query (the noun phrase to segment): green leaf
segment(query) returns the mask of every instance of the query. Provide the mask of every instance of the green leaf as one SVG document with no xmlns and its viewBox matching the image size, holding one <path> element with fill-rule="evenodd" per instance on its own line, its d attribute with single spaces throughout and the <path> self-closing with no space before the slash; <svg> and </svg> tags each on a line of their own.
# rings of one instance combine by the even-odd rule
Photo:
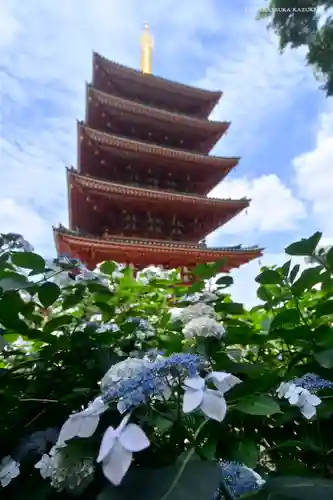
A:
<svg viewBox="0 0 333 500">
<path fill-rule="evenodd" d="M 218 442 L 218 437 L 216 436 L 211 436 L 207 441 L 200 449 L 200 456 L 202 456 L 207 460 L 214 460 L 216 455 L 216 451 Z"/>
<path fill-rule="evenodd" d="M 40 287 L 38 291 L 38 297 L 42 305 L 46 308 L 50 306 L 57 300 L 60 295 L 60 290 L 59 286 L 52 282 L 44 282 Z"/>
<path fill-rule="evenodd" d="M 169 419 L 167 419 L 161 416 L 158 416 L 154 421 L 154 427 L 158 428 L 159 431 L 163 433 L 169 430 L 175 424 Z"/>
<path fill-rule="evenodd" d="M 1 274 L 0 281 L 0 288 L 5 292 L 11 290 L 16 290 L 20 289 L 25 288 L 30 285 L 26 277 L 20 274 L 12 272 L 6 272 Z"/>
<path fill-rule="evenodd" d="M 331 247 L 330 247 L 325 256 L 325 260 L 327 265 L 330 269 L 331 271 L 333 268 L 333 246 Z"/>
<path fill-rule="evenodd" d="M 296 264 L 292 269 L 290 273 L 289 278 L 290 282 L 293 283 L 296 278 L 297 275 L 300 269 L 300 265 L 298 264 Z"/>
<path fill-rule="evenodd" d="M 13 264 L 19 267 L 32 270 L 37 272 L 37 271 L 42 273 L 45 269 L 45 262 L 43 258 L 39 255 L 35 253 L 31 252 L 14 252 L 11 257 Z"/>
<path fill-rule="evenodd" d="M 257 464 L 259 456 L 259 452 L 258 448 L 256 444 L 253 440 L 245 439 L 239 443 L 235 449 L 232 455 L 233 460 L 239 463 L 242 463 L 251 468 L 255 468 Z"/>
<path fill-rule="evenodd" d="M 220 277 L 216 282 L 217 285 L 224 285 L 224 288 L 231 286 L 234 282 L 233 278 L 229 275 L 227 275 Z"/>
<path fill-rule="evenodd" d="M 321 282 L 325 275 L 321 274 L 322 269 L 320 265 L 315 267 L 305 269 L 297 280 L 293 284 L 291 288 L 292 292 L 296 295 L 302 295 L 304 291 L 312 289 L 316 285 Z"/>
<path fill-rule="evenodd" d="M 70 294 L 65 297 L 62 303 L 62 307 L 64 311 L 65 310 L 74 307 L 80 303 L 83 299 L 85 292 L 85 286 L 79 285 L 76 288 L 72 289 Z"/>
<path fill-rule="evenodd" d="M 322 236 L 322 232 L 315 232 L 310 238 L 306 239 L 302 239 L 299 241 L 293 243 L 285 248 L 285 252 L 289 255 L 298 256 L 312 256 L 315 252 L 317 246 Z"/>
<path fill-rule="evenodd" d="M 282 265 L 280 269 L 283 275 L 287 278 L 289 274 L 291 264 L 291 260 L 288 261 L 284 264 Z"/>
<path fill-rule="evenodd" d="M 193 274 L 203 280 L 213 278 L 218 272 L 225 264 L 225 259 L 222 260 L 215 263 L 199 264 L 193 269 Z"/>
<path fill-rule="evenodd" d="M 115 262 L 111 261 L 106 261 L 105 263 L 104 261 L 100 267 L 100 270 L 101 272 L 110 276 L 114 273 L 117 268 L 117 264 Z"/>
<path fill-rule="evenodd" d="M 154 469 L 132 468 L 125 477 L 121 485 L 116 487 L 110 486 L 105 489 L 97 496 L 97 500 L 134 500 L 133 492 L 135 492 L 135 500 L 187 500 L 191 499 L 200 500 L 208 500 L 212 498 L 219 486 L 221 478 L 221 473 L 219 465 L 215 462 L 196 460 L 194 459 L 188 463 L 175 486 L 172 490 L 169 495 L 166 495 L 177 476 L 179 468 L 175 465 L 158 469 Z"/>
<path fill-rule="evenodd" d="M 319 364 L 323 367 L 327 369 L 329 369 L 333 368 L 333 349 L 327 349 L 329 350 L 324 350 L 316 353 L 315 352 L 314 357 Z"/>
<path fill-rule="evenodd" d="M 236 315 L 240 315 L 244 313 L 244 308 L 243 304 L 239 303 L 231 302 L 218 302 L 215 308 L 216 312 L 222 312 L 226 314 Z"/>
<path fill-rule="evenodd" d="M 300 314 L 298 310 L 296 309 L 282 309 L 273 319 L 270 326 L 270 331 L 281 327 L 282 326 L 290 325 L 295 326 L 300 322 Z"/>
<path fill-rule="evenodd" d="M 52 332 L 60 329 L 63 327 L 68 325 L 72 323 L 74 319 L 74 317 L 70 315 L 61 315 L 50 320 L 45 324 L 44 328 L 44 332 L 48 333 L 52 333 Z"/>
<path fill-rule="evenodd" d="M 272 300 L 273 296 L 271 292 L 264 286 L 259 286 L 257 290 L 257 294 L 258 298 L 264 302 L 268 302 Z"/>
<path fill-rule="evenodd" d="M 274 496 L 268 496 L 267 499 L 275 500 L 279 498 L 283 499 L 298 500 L 313 500 L 317 498 L 321 500 L 332 500 L 333 496 L 333 481 L 314 477 L 312 477 L 281 476 L 268 479 L 262 491 Z M 281 495 L 281 497 L 277 497 L 274 495 Z"/>
<path fill-rule="evenodd" d="M 273 284 L 280 284 L 282 281 L 282 277 L 278 271 L 271 269 L 266 269 L 260 273 L 255 279 L 256 282 L 264 285 Z"/>
<path fill-rule="evenodd" d="M 255 415 L 271 415 L 280 412 L 280 407 L 278 403 L 272 398 L 268 396 L 264 395 L 259 395 L 251 398 L 245 399 L 237 404 L 236 409 L 244 413 Z"/>
</svg>

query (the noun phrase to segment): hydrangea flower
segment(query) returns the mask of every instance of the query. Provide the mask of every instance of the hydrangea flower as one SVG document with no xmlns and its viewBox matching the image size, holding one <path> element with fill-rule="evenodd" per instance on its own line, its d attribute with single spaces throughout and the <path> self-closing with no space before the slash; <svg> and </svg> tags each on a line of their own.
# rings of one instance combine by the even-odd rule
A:
<svg viewBox="0 0 333 500">
<path fill-rule="evenodd" d="M 53 446 L 56 442 L 59 434 L 59 428 L 48 428 L 42 431 L 37 431 L 20 440 L 18 447 L 14 455 L 21 460 L 23 458 L 30 454 L 39 456 L 44 453 L 49 449 L 51 443 Z"/>
<path fill-rule="evenodd" d="M 306 389 L 304 389 L 291 382 L 282 382 L 277 390 L 277 394 L 280 399 L 283 398 L 287 399 L 291 405 L 298 406 L 303 416 L 307 419 L 311 419 L 316 413 L 316 407 L 321 403 L 321 399 L 317 396 L 311 393 Z"/>
<path fill-rule="evenodd" d="M 105 476 L 113 485 L 119 485 L 130 467 L 132 460 L 133 452 L 141 451 L 149 447 L 150 441 L 142 429 L 137 425 L 132 423 L 128 423 L 130 416 L 128 413 L 116 429 L 110 427 L 106 430 L 102 440 L 97 460 L 98 463 L 102 462 L 102 469 Z"/>
<path fill-rule="evenodd" d="M 179 318 L 182 322 L 182 323 L 186 325 L 188 323 L 192 320 L 198 318 L 202 316 L 213 318 L 215 318 L 215 313 L 214 308 L 205 303 L 197 302 L 196 304 L 190 305 L 183 309 L 180 314 Z"/>
<path fill-rule="evenodd" d="M 160 357 L 146 366 L 143 366 L 142 370 L 130 379 L 121 380 L 106 390 L 103 397 L 106 402 L 117 401 L 119 411 L 123 412 L 134 408 L 145 403 L 152 397 L 163 397 L 170 377 L 184 378 L 195 376 L 200 368 L 204 365 L 204 360 L 199 356 L 192 354 L 177 353 L 165 358 Z"/>
<path fill-rule="evenodd" d="M 101 397 L 98 397 L 83 411 L 70 415 L 68 419 L 61 428 L 57 443 L 58 446 L 67 443 L 65 442 L 74 438 L 74 437 L 87 438 L 93 435 L 97 428 L 100 419 L 100 415 L 106 411 L 108 407 Z"/>
<path fill-rule="evenodd" d="M 201 337 L 209 337 L 222 338 L 225 334 L 225 330 L 223 326 L 214 319 L 208 316 L 200 316 L 193 319 L 187 323 L 183 329 L 183 333 L 186 338 Z"/>
<path fill-rule="evenodd" d="M 217 389 L 223 394 L 227 392 L 236 385 L 242 383 L 242 381 L 237 377 L 227 372 L 222 372 L 214 371 L 207 375 L 206 380 L 212 380 L 212 381 Z"/>
<path fill-rule="evenodd" d="M 72 453 L 69 447 L 53 447 L 48 454 L 44 454 L 41 458 L 39 462 L 35 464 L 35 468 L 39 470 L 43 479 L 50 478 L 52 487 L 60 491 L 65 491 L 77 494 L 81 493 L 92 481 L 94 476 L 94 461 L 93 457 L 81 457 L 76 453 Z"/>
<path fill-rule="evenodd" d="M 221 464 L 222 478 L 232 497 L 236 499 L 252 492 L 253 492 L 263 486 L 265 482 L 258 473 L 242 464 L 234 462 L 224 461 Z"/>
<path fill-rule="evenodd" d="M 17 462 L 9 456 L 5 456 L 2 460 L 0 464 L 0 482 L 2 487 L 5 487 L 10 484 L 10 482 L 20 474 L 20 472 L 19 463 Z"/>
<path fill-rule="evenodd" d="M 222 422 L 226 416 L 227 407 L 224 394 L 237 384 L 242 382 L 241 380 L 229 373 L 221 372 L 212 372 L 204 379 L 199 376 L 185 379 L 184 384 L 184 388 L 183 409 L 184 413 L 188 413 L 198 408 L 209 418 Z M 211 379 L 215 386 L 219 390 L 214 390 L 206 388 L 206 381 L 210 381 Z"/>
<path fill-rule="evenodd" d="M 333 382 L 330 381 L 322 378 L 318 375 L 312 373 L 308 373 L 293 381 L 296 385 L 308 390 L 311 392 L 314 391 L 333 388 Z"/>
<path fill-rule="evenodd" d="M 202 377 L 199 376 L 185 379 L 184 384 L 183 413 L 189 413 L 199 408 L 207 417 L 220 422 L 224 420 L 227 410 L 226 402 L 222 394 L 218 391 L 205 388 L 205 381 Z"/>
<path fill-rule="evenodd" d="M 113 384 L 118 382 L 122 380 L 126 380 L 131 378 L 142 372 L 143 369 L 147 367 L 150 363 L 147 359 L 143 359 L 131 357 L 124 360 L 111 366 L 101 381 L 101 388 L 103 391 Z"/>
</svg>

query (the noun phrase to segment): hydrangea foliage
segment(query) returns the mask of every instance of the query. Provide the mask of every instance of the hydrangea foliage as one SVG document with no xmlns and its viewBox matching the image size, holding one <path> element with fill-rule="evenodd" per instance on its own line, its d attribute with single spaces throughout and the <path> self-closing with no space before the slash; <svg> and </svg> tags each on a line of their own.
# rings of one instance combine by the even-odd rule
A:
<svg viewBox="0 0 333 500">
<path fill-rule="evenodd" d="M 2 410 L 0 416 L 1 451 L 0 462 L 0 493 L 3 499 L 50 498 L 114 499 L 128 500 L 128 491 L 135 491 L 137 499 L 210 500 L 229 500 L 239 498 L 281 499 L 319 497 L 325 500 L 333 498 L 333 440 L 332 433 L 333 405 L 333 252 L 327 251 L 324 259 L 318 259 L 319 233 L 290 245 L 285 252 L 290 256 L 305 256 L 312 264 L 303 271 L 289 259 L 282 267 L 263 268 L 256 279 L 260 305 L 250 310 L 232 300 L 226 289 L 233 281 L 230 277 L 216 277 L 216 265 L 200 266 L 196 273 L 199 281 L 189 289 L 178 282 L 178 272 L 161 275 L 148 269 L 136 277 L 131 269 L 113 262 L 102 263 L 96 271 L 88 271 L 82 263 L 68 255 L 46 262 L 22 236 L 11 233 L 0 237 L 0 369 Z M 212 278 L 216 285 L 214 292 L 205 291 L 204 280 Z"/>
</svg>

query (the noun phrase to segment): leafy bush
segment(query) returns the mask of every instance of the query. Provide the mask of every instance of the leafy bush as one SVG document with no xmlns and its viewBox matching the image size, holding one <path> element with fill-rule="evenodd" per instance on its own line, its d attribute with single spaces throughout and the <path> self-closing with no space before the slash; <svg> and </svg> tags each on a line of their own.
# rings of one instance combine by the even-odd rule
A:
<svg viewBox="0 0 333 500">
<path fill-rule="evenodd" d="M 333 400 L 333 249 L 318 252 L 321 234 L 317 233 L 310 238 L 295 242 L 286 248 L 286 255 L 309 258 L 313 265 L 302 270 L 289 260 L 281 267 L 263 268 L 256 279 L 261 304 L 249 311 L 241 304 L 233 302 L 226 289 L 232 284 L 231 276 L 218 276 L 214 293 L 205 292 L 205 280 L 216 277 L 218 265 L 199 265 L 195 272 L 198 279 L 189 289 L 178 282 L 176 273 L 152 273 L 149 269 L 136 278 L 130 269 L 105 261 L 96 272 L 88 272 L 81 263 L 64 256 L 48 263 L 19 235 L 0 235 L 0 347 L 1 440 L 0 495 L 4 498 L 27 499 L 87 498 L 101 500 L 191 500 L 250 498 L 259 500 L 308 499 L 330 500 L 333 495 L 333 437 L 332 432 Z"/>
</svg>

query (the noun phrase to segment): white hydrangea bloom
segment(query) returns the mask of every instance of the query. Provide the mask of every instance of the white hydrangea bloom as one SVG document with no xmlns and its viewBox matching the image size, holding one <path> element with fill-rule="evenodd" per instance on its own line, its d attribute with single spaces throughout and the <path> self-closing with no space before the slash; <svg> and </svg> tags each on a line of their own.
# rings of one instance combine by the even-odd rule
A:
<svg viewBox="0 0 333 500">
<path fill-rule="evenodd" d="M 179 318 L 185 325 L 194 319 L 198 318 L 202 316 L 213 318 L 215 318 L 215 313 L 214 308 L 205 303 L 197 302 L 196 304 L 190 305 L 183 309 L 180 314 Z"/>
<path fill-rule="evenodd" d="M 218 299 L 218 297 L 217 295 L 213 293 L 208 291 L 204 291 L 201 296 L 200 299 L 202 302 L 208 302 L 206 303 L 212 302 Z"/>
<path fill-rule="evenodd" d="M 93 457 L 80 457 L 76 454 L 71 454 L 70 448 L 66 447 L 53 447 L 48 454 L 44 454 L 39 462 L 34 467 L 39 470 L 43 479 L 50 478 L 52 487 L 53 487 L 59 491 L 65 491 L 72 492 L 76 494 L 80 493 L 92 482 L 94 475 L 94 461 Z"/>
<path fill-rule="evenodd" d="M 237 377 L 229 373 L 225 372 L 212 371 L 206 378 L 206 380 L 212 380 L 212 381 L 217 389 L 223 394 L 227 392 L 236 385 L 242 383 L 242 381 Z"/>
<path fill-rule="evenodd" d="M 242 381 L 230 373 L 213 371 L 204 379 L 199 376 L 188 378 L 184 380 L 184 388 L 183 409 L 184 413 L 188 413 L 196 409 L 200 409 L 208 418 L 216 420 L 220 422 L 224 420 L 227 410 L 227 404 L 223 395 L 236 385 L 242 382 Z M 212 381 L 218 390 L 207 389 L 206 385 L 207 381 Z"/>
<path fill-rule="evenodd" d="M 221 422 L 224 420 L 227 410 L 227 404 L 222 394 L 218 391 L 207 389 L 205 385 L 205 381 L 201 376 L 194 377 L 185 379 L 184 384 L 183 411 L 185 413 L 189 413 L 200 408 L 203 413 L 209 418 Z"/>
<path fill-rule="evenodd" d="M 117 428 L 109 427 L 104 434 L 97 459 L 98 463 L 102 462 L 102 469 L 105 476 L 113 485 L 118 486 L 127 472 L 131 464 L 132 460 L 133 452 L 141 451 L 149 447 L 150 441 L 142 429 L 137 425 L 132 423 L 128 423 L 131 414 L 127 414 Z"/>
<path fill-rule="evenodd" d="M 222 338 L 225 334 L 225 328 L 213 318 L 208 316 L 201 316 L 191 319 L 185 326 L 182 331 L 186 338 L 201 337 L 209 337 Z"/>
<path fill-rule="evenodd" d="M 96 430 L 99 423 L 100 417 L 109 407 L 105 404 L 101 397 L 97 397 L 85 410 L 71 415 L 61 428 L 56 446 L 62 446 L 68 441 L 74 438 L 74 437 L 87 438 L 93 435 Z"/>
<path fill-rule="evenodd" d="M 123 379 L 127 379 L 132 377 L 136 375 L 141 372 L 143 368 L 147 367 L 150 363 L 150 361 L 146 359 L 134 358 L 129 358 L 111 366 L 101 381 L 101 387 L 103 391 L 108 387 L 114 383 L 118 382 Z"/>
<path fill-rule="evenodd" d="M 17 462 L 9 456 L 5 456 L 2 460 L 0 464 L 0 482 L 2 487 L 6 487 L 12 480 L 13 479 L 17 477 L 20 473 L 19 463 Z"/>
<path fill-rule="evenodd" d="M 17 240 L 16 243 L 20 245 L 23 251 L 28 252 L 32 252 L 34 251 L 34 247 L 26 240 L 22 237 L 24 236 L 20 236 Z"/>
<path fill-rule="evenodd" d="M 316 415 L 316 407 L 321 403 L 321 399 L 317 396 L 309 392 L 309 390 L 302 388 L 291 382 L 282 382 L 277 390 L 277 395 L 279 399 L 284 398 L 288 400 L 290 404 L 299 407 L 302 414 L 306 419 L 310 419 Z"/>
</svg>

